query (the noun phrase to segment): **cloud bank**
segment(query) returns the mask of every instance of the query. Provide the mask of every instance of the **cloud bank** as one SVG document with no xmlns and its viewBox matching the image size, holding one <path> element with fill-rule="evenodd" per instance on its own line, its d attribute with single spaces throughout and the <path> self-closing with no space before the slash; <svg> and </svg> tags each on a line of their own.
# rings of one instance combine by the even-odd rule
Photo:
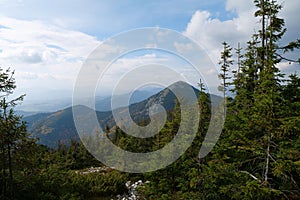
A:
<svg viewBox="0 0 300 200">
<path fill-rule="evenodd" d="M 62 90 L 68 90 L 70 96 L 71 92 L 72 84 L 83 61 L 95 47 L 99 45 L 100 41 L 91 36 L 78 31 L 69 30 L 58 26 L 44 23 L 41 21 L 36 21 L 20 20 L 1 16 L 0 21 L 0 63 L 5 67 L 10 67 L 16 71 L 16 77 L 19 92 L 26 91 L 27 96 L 43 97 L 47 90 L 55 91 Z M 50 94 L 54 97 L 56 92 Z"/>
</svg>

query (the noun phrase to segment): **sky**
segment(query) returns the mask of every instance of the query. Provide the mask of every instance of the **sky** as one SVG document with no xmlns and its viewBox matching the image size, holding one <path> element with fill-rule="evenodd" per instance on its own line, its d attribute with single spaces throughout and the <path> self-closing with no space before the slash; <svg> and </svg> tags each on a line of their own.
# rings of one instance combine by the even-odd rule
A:
<svg viewBox="0 0 300 200">
<path fill-rule="evenodd" d="M 183 35 L 190 38 L 202 47 L 216 67 L 212 67 L 205 75 L 207 81 L 218 75 L 217 65 L 222 47 L 221 42 L 226 41 L 234 48 L 239 42 L 244 45 L 255 31 L 259 30 L 259 21 L 253 17 L 255 9 L 251 0 L 172 0 L 168 1 L 154 0 L 150 1 L 130 0 L 45 0 L 41 1 L 33 0 L 0 0 L 0 68 L 10 67 L 15 70 L 15 76 L 17 84 L 16 94 L 26 93 L 26 100 L 47 100 L 71 97 L 77 76 L 86 60 L 97 47 L 109 39 L 127 31 L 148 27 L 157 27 L 174 30 Z M 177 61 L 165 53 L 154 51 L 145 51 L 141 53 L 135 53 L 129 56 L 122 56 L 114 62 L 118 70 L 126 69 L 128 65 L 135 65 L 141 62 L 148 63 L 172 64 L 175 66 L 184 65 L 183 61 Z M 293 0 L 278 1 L 284 6 L 280 16 L 285 18 L 288 31 L 281 44 L 300 38 L 300 27 L 299 18 L 300 2 Z M 299 72 L 299 65 L 285 62 L 279 64 L 279 68 L 285 73 Z M 111 70 L 110 75 L 117 79 L 121 76 Z M 103 91 L 111 86 L 111 82 L 106 81 Z M 166 58 L 170 62 L 163 62 Z"/>
</svg>

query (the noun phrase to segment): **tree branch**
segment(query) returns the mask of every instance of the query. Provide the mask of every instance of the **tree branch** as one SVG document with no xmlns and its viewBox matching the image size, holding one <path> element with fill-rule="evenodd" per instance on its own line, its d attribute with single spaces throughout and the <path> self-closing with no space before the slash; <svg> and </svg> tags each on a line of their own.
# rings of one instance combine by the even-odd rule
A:
<svg viewBox="0 0 300 200">
<path fill-rule="evenodd" d="M 255 180 L 259 182 L 260 183 L 262 182 L 256 177 L 252 174 L 246 171 L 241 171 L 239 172 L 247 174 Z"/>
<path fill-rule="evenodd" d="M 283 60 L 296 63 L 297 62 L 299 62 L 299 60 L 295 60 L 287 58 L 286 58 L 277 53 L 274 54 L 279 57 Z"/>
</svg>

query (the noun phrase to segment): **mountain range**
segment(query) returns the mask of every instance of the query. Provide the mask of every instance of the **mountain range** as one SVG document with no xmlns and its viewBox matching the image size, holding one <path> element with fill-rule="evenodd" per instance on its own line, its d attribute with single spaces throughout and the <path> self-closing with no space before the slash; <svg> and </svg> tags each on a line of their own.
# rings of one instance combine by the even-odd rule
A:
<svg viewBox="0 0 300 200">
<path fill-rule="evenodd" d="M 16 114 L 21 115 L 25 117 L 39 113 L 49 113 L 64 109 L 70 107 L 72 104 L 72 99 L 70 98 L 61 98 L 63 99 L 41 100 L 26 100 L 16 107 Z M 157 93 L 163 89 L 164 88 L 158 87 L 150 87 L 146 88 L 143 88 L 139 90 L 134 91 L 130 98 L 130 104 L 136 103 L 144 100 Z M 106 96 L 101 95 L 103 96 L 95 96 L 95 109 L 98 111 L 110 111 L 111 109 L 111 96 L 106 95 Z M 127 96 L 130 94 L 121 94 L 116 96 L 116 98 L 124 98 L 122 97 Z M 80 99 L 82 102 L 87 101 L 89 100 L 85 98 Z"/>
<path fill-rule="evenodd" d="M 91 113 L 95 112 L 98 119 L 100 125 L 104 130 L 107 126 L 111 128 L 115 126 L 115 123 L 112 111 L 95 111 L 88 107 L 81 105 L 77 105 L 74 107 L 69 107 L 55 112 L 45 113 L 41 113 L 25 117 L 23 119 L 28 124 L 28 129 L 32 136 L 39 139 L 38 143 L 54 148 L 57 147 L 59 141 L 67 144 L 71 140 L 80 140 L 77 132 L 75 126 L 73 119 L 73 109 L 79 109 L 79 113 L 82 113 L 83 117 L 89 117 Z M 137 123 L 149 120 L 149 107 L 154 104 L 159 104 L 163 106 L 166 111 L 170 111 L 174 108 L 176 97 L 172 90 L 174 91 L 174 89 L 184 91 L 186 87 L 192 87 L 188 84 L 184 82 L 177 82 L 164 89 L 142 101 L 130 104 L 129 109 L 130 114 L 133 121 Z M 126 107 L 119 107 L 114 110 L 115 113 L 121 113 L 125 111 Z M 197 97 L 199 94 L 199 90 L 193 87 L 194 92 Z M 215 95 L 211 95 L 211 98 L 215 98 L 220 100 L 221 98 Z M 110 100 L 106 100 L 102 102 L 110 102 Z"/>
</svg>

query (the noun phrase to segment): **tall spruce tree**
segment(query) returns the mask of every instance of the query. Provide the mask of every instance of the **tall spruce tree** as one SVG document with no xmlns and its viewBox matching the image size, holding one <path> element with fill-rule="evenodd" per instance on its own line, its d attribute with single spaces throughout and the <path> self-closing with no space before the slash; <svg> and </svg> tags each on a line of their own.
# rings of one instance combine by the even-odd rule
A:
<svg viewBox="0 0 300 200">
<path fill-rule="evenodd" d="M 1 153 L 0 151 L 1 159 L 1 184 L 2 186 L 1 191 L 1 195 L 2 199 L 14 199 L 14 193 L 13 164 L 13 153 L 17 150 L 18 146 L 27 136 L 25 123 L 21 121 L 20 116 L 15 115 L 13 108 L 17 105 L 18 102 L 23 100 L 24 95 L 14 99 L 10 99 L 9 97 L 13 92 L 16 87 L 14 76 L 13 78 L 14 72 L 9 71 L 11 69 L 4 70 L 0 69 L 0 130 L 0 137 Z"/>
<path fill-rule="evenodd" d="M 231 77 L 229 73 L 230 73 L 231 70 L 230 69 L 233 63 L 232 56 L 232 48 L 225 42 L 223 42 L 223 50 L 221 53 L 221 59 L 219 63 L 221 67 L 220 74 L 218 75 L 220 80 L 222 81 L 222 82 L 218 89 L 223 92 L 224 104 L 224 108 L 225 110 L 226 101 L 226 97 L 229 85 L 231 84 L 230 81 Z M 225 111 L 224 109 L 224 113 L 225 115 Z"/>
</svg>

